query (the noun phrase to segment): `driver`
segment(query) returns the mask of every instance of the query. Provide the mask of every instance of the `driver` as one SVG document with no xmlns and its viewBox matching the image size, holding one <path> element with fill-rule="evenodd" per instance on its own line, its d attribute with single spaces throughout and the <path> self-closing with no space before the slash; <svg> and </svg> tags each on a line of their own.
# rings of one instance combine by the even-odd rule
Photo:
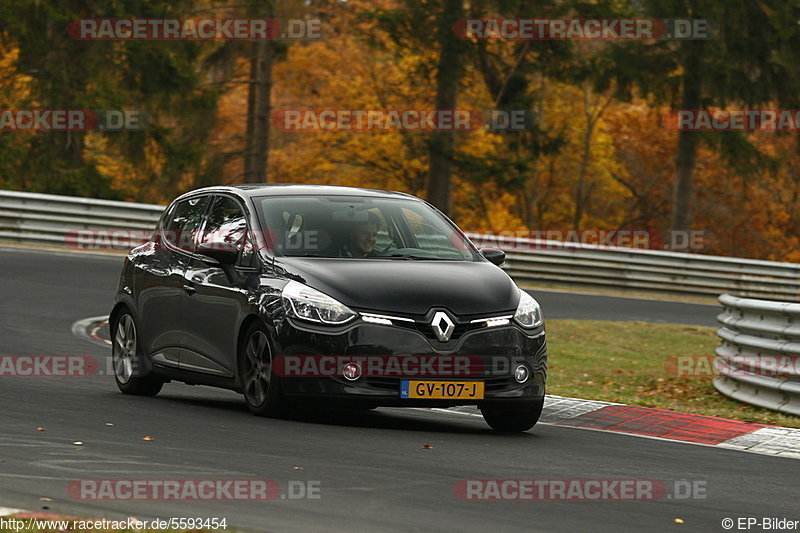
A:
<svg viewBox="0 0 800 533">
<path fill-rule="evenodd" d="M 367 220 L 353 226 L 340 250 L 340 257 L 366 257 L 371 256 L 376 243 L 377 233 L 380 225 L 379 218 L 375 213 L 369 211 Z"/>
</svg>

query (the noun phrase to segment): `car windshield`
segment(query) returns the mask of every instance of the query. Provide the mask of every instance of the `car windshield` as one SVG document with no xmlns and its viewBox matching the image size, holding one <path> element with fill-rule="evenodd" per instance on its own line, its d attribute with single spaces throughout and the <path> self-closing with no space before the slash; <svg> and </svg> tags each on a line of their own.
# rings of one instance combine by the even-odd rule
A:
<svg viewBox="0 0 800 533">
<path fill-rule="evenodd" d="M 480 261 L 477 251 L 458 229 L 436 211 L 423 202 L 407 199 L 317 195 L 313 196 L 269 196 L 256 199 L 266 231 L 268 244 L 279 255 L 299 257 L 371 258 L 393 260 L 429 260 Z"/>
</svg>

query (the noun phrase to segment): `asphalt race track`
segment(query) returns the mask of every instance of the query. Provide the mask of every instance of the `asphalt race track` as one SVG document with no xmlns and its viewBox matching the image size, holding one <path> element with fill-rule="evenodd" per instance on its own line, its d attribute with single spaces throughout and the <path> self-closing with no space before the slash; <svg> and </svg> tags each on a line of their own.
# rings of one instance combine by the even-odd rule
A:
<svg viewBox="0 0 800 533">
<path fill-rule="evenodd" d="M 722 531 L 722 518 L 761 517 L 795 518 L 800 498 L 800 461 L 616 434 L 543 425 L 521 435 L 495 435 L 479 417 L 429 410 L 380 409 L 372 412 L 329 411 L 289 420 L 261 419 L 250 415 L 236 393 L 169 383 L 156 399 L 120 395 L 110 375 L 77 378 L 0 377 L 0 506 L 86 516 L 116 518 L 226 517 L 229 526 L 260 531 Z M 98 358 L 102 375 L 110 349 L 74 336 L 70 328 L 75 321 L 108 313 L 122 258 L 0 247 L 0 355 L 90 355 Z M 708 492 L 705 499 L 614 502 L 496 502 L 462 501 L 454 496 L 453 486 L 462 479 L 634 479 L 703 482 Z M 275 479 L 285 491 L 290 481 L 315 481 L 320 483 L 320 499 L 278 499 L 268 502 L 81 501 L 69 498 L 66 486 L 78 479 L 251 479 Z M 535 291 L 548 318 L 564 317 L 714 324 L 715 306 Z"/>
</svg>

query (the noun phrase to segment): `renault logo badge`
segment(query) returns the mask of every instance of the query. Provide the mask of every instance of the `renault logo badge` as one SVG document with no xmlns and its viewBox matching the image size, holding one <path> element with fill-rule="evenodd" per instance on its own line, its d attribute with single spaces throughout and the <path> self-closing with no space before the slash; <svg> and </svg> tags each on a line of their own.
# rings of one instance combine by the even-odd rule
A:
<svg viewBox="0 0 800 533">
<path fill-rule="evenodd" d="M 437 338 L 441 342 L 447 342 L 450 338 L 455 328 L 455 326 L 453 322 L 446 313 L 442 311 L 438 311 L 433 316 L 431 323 L 432 328 Z"/>
</svg>

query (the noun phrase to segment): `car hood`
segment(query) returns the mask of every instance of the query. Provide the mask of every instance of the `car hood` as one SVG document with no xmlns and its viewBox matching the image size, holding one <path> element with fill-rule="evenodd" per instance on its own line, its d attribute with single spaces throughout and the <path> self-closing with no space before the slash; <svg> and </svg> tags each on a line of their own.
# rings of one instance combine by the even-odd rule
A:
<svg viewBox="0 0 800 533">
<path fill-rule="evenodd" d="M 506 273 L 492 263 L 482 262 L 364 259 L 293 258 L 283 257 L 276 262 L 292 277 L 335 298 L 344 304 L 359 310 L 406 315 L 424 315 L 432 308 L 445 308 L 456 315 L 490 315 L 515 309 L 518 303 L 518 289 Z"/>
</svg>

